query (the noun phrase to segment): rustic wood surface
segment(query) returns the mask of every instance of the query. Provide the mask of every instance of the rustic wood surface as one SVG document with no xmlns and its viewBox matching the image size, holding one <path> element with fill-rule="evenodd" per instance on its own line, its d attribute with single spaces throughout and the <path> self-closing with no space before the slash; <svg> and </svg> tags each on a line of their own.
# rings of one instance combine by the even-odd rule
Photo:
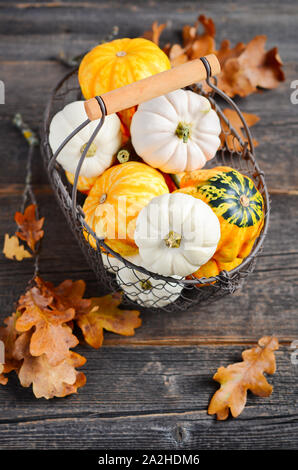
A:
<svg viewBox="0 0 298 470">
<path fill-rule="evenodd" d="M 43 110 L 51 89 L 67 69 L 54 59 L 62 50 L 68 55 L 80 54 L 93 46 L 117 24 L 120 36 L 135 36 L 148 29 L 153 21 L 168 22 L 168 28 L 163 37 L 164 42 L 178 38 L 182 25 L 193 22 L 199 12 L 212 17 L 216 22 L 218 42 L 227 36 L 233 44 L 239 41 L 247 42 L 257 34 L 267 34 L 269 47 L 278 46 L 285 65 L 286 81 L 278 89 L 236 100 L 243 111 L 257 113 L 261 119 L 254 129 L 254 136 L 261 142 L 256 152 L 259 162 L 266 175 L 272 202 L 272 212 L 270 230 L 254 274 L 249 278 L 241 291 L 212 305 L 190 310 L 182 314 L 143 314 L 143 324 L 134 337 L 121 337 L 106 333 L 104 347 L 98 351 L 82 346 L 78 349 L 89 360 L 83 369 L 87 376 L 87 385 L 75 396 L 47 401 L 34 399 L 31 389 L 21 388 L 13 375 L 6 387 L 0 387 L 0 449 L 72 448 L 123 449 L 146 448 L 159 449 L 297 449 L 297 379 L 298 367 L 291 363 L 291 342 L 298 338 L 297 310 L 298 274 L 297 233 L 298 229 L 297 120 L 298 106 L 290 103 L 291 82 L 298 78 L 297 43 L 298 6 L 296 0 L 239 2 L 231 1 L 114 2 L 72 1 L 55 2 L 0 1 L 0 78 L 6 85 L 6 104 L 0 106 L 1 169 L 0 176 L 0 222 L 1 234 L 14 232 L 13 213 L 19 209 L 25 174 L 26 144 L 11 123 L 12 114 L 19 111 L 35 130 L 40 124 Z M 218 422 L 206 412 L 209 401 L 218 386 L 211 378 L 217 368 L 239 360 L 243 349 L 255 343 L 264 334 L 276 334 L 282 344 L 277 354 L 277 373 L 268 379 L 275 387 L 270 398 L 260 398 L 249 394 L 247 406 L 239 418 Z M 89 295 L 99 294 L 94 279 L 53 197 L 38 151 L 33 170 L 34 186 L 41 210 L 46 219 L 46 232 L 41 259 L 41 271 L 45 279 L 58 283 L 66 278 L 86 280 Z M 0 288 L 1 320 L 13 311 L 14 304 L 32 274 L 31 262 L 16 263 L 1 256 Z"/>
</svg>

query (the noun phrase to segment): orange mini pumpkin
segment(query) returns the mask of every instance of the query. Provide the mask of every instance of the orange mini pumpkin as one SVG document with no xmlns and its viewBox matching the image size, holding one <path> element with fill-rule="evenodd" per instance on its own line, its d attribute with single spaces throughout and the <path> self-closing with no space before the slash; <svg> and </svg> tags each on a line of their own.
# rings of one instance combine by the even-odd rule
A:
<svg viewBox="0 0 298 470">
<path fill-rule="evenodd" d="M 137 253 L 138 249 L 134 241 L 134 235 L 136 219 L 140 211 L 144 207 L 155 197 L 169 192 L 167 185 L 161 173 L 147 165 L 139 162 L 132 161 L 114 166 L 105 171 L 96 181 L 84 203 L 83 210 L 85 214 L 85 220 L 99 238 L 104 238 L 107 245 L 115 251 L 119 253 L 123 256 L 130 256 Z M 96 247 L 94 238 L 85 231 L 85 235 L 92 247 Z"/>
<path fill-rule="evenodd" d="M 123 39 L 117 39 L 107 43 L 98 45 L 84 56 L 79 68 L 78 75 L 79 81 L 84 97 L 88 99 L 93 97 L 142 79 L 171 68 L 170 61 L 164 52 L 153 42 L 143 38 L 135 38 L 133 39 L 125 38 Z"/>
<path fill-rule="evenodd" d="M 86 178 L 88 177 L 79 176 L 78 181 L 77 189 L 81 192 L 88 195 L 90 190 L 94 184 L 97 178 L 98 177 L 92 177 Z M 75 184 L 74 183 L 74 174 L 71 173 L 65 170 L 65 174 L 67 178 L 71 185 Z"/>
</svg>

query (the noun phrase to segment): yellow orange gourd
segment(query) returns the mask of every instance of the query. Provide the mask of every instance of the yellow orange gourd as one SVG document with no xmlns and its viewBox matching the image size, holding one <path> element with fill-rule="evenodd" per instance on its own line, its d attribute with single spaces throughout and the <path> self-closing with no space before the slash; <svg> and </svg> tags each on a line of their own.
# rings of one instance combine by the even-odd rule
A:
<svg viewBox="0 0 298 470">
<path fill-rule="evenodd" d="M 97 178 L 98 177 L 92 177 L 86 178 L 88 177 L 79 176 L 78 181 L 77 189 L 81 192 L 88 195 L 90 190 L 94 184 Z M 73 174 L 69 172 L 65 171 L 65 174 L 67 179 L 70 183 L 72 186 L 74 183 L 74 174 Z"/>
<path fill-rule="evenodd" d="M 194 276 L 198 278 L 203 278 L 203 277 L 207 278 L 214 277 L 220 274 L 220 272 L 225 271 L 229 272 L 235 268 L 240 265 L 243 260 L 242 259 L 237 257 L 232 262 L 228 263 L 221 263 L 217 261 L 213 258 L 199 268 L 193 275 Z"/>
<path fill-rule="evenodd" d="M 138 249 L 134 241 L 134 235 L 136 219 L 141 209 L 147 205 L 153 197 L 161 195 L 169 192 L 167 185 L 161 173 L 147 165 L 139 162 L 132 161 L 114 166 L 105 171 L 97 180 L 91 190 L 84 204 L 83 208 L 86 222 L 99 237 L 103 237 L 108 246 L 123 256 L 131 256 L 137 253 Z M 95 247 L 95 239 L 84 232 L 91 246 Z"/>
<path fill-rule="evenodd" d="M 192 172 L 184 173 L 181 178 L 179 191 L 191 195 L 204 201 L 211 207 L 219 219 L 221 227 L 221 237 L 216 251 L 213 257 L 218 263 L 229 263 L 233 262 L 238 258 L 242 259 L 248 256 L 253 246 L 256 239 L 259 235 L 264 223 L 264 203 L 262 195 L 257 189 L 251 179 L 230 167 L 216 167 L 209 170 L 197 170 Z"/>
<path fill-rule="evenodd" d="M 79 68 L 78 76 L 83 95 L 87 99 L 126 85 L 163 71 L 170 69 L 170 61 L 164 52 L 153 42 L 143 38 L 135 38 L 133 39 L 126 38 L 119 39 L 103 44 L 97 46 L 84 56 Z"/>
</svg>

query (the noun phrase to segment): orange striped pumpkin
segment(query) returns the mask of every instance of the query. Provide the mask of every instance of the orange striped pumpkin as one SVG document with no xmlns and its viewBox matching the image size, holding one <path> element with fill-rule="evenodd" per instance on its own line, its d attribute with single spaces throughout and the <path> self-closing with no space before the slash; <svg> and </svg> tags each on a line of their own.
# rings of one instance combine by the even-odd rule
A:
<svg viewBox="0 0 298 470">
<path fill-rule="evenodd" d="M 147 205 L 153 197 L 161 195 L 169 192 L 167 185 L 161 173 L 149 166 L 143 163 L 131 161 L 111 167 L 98 177 L 85 202 L 83 208 L 86 222 L 98 236 L 104 238 L 107 245 L 115 251 L 119 253 L 123 256 L 130 256 L 137 253 L 138 249 L 134 241 L 134 235 L 136 219 L 141 209 Z M 93 237 L 88 235 L 85 230 L 85 236 L 91 245 L 95 248 L 95 241 Z"/>
<path fill-rule="evenodd" d="M 92 177 L 86 178 L 88 177 L 79 176 L 78 181 L 77 189 L 81 192 L 88 195 L 90 190 L 94 184 L 97 178 L 98 177 Z M 74 174 L 71 173 L 67 171 L 65 171 L 65 173 L 66 177 L 71 184 L 72 186 L 74 183 Z"/>
</svg>

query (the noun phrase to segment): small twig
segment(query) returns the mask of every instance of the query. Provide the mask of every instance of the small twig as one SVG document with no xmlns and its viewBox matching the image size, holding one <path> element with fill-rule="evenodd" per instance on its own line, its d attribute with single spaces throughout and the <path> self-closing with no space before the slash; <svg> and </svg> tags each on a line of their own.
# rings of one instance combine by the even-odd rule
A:
<svg viewBox="0 0 298 470">
<path fill-rule="evenodd" d="M 39 218 L 39 214 L 37 202 L 32 187 L 32 163 L 34 152 L 35 147 L 38 146 L 39 142 L 38 138 L 35 132 L 24 122 L 22 117 L 20 113 L 17 113 L 13 118 L 13 124 L 21 131 L 27 142 L 29 146 L 26 167 L 25 187 L 23 192 L 22 199 L 21 212 L 23 213 L 25 209 L 26 203 L 29 201 L 36 206 L 36 217 Z M 28 284 L 30 286 L 32 282 L 39 272 L 39 259 L 41 244 L 40 240 L 34 253 L 34 273 L 31 279 Z"/>
</svg>

